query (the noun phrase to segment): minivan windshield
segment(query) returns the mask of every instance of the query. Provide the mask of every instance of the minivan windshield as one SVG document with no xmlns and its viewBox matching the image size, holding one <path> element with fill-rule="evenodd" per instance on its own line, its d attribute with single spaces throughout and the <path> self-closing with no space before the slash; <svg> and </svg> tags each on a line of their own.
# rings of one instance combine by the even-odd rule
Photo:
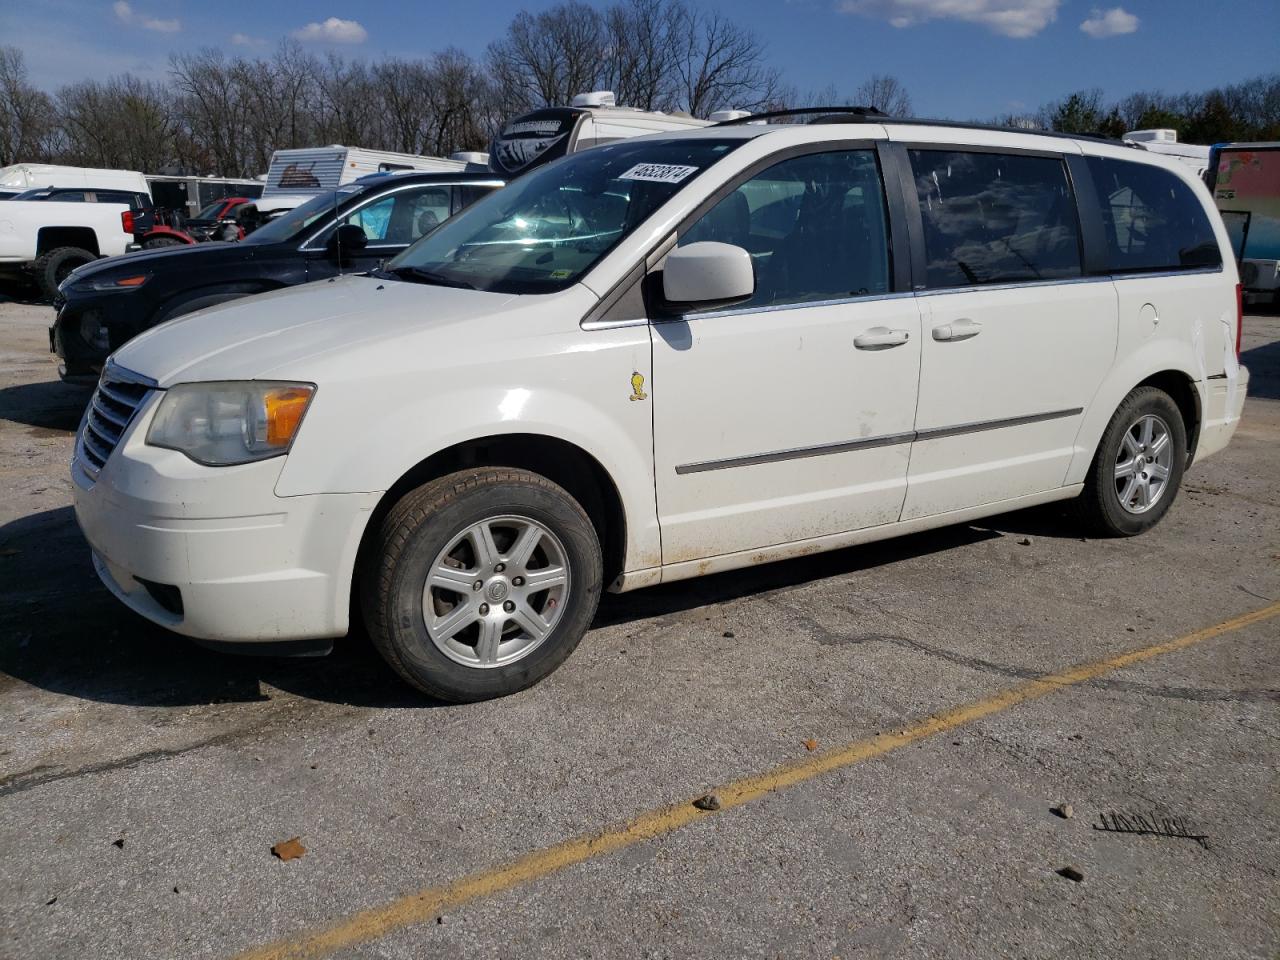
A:
<svg viewBox="0 0 1280 960">
<path fill-rule="evenodd" d="M 350 200 L 353 195 L 363 190 L 365 186 L 353 184 L 317 195 L 253 231 L 240 242 L 254 244 L 284 242 L 294 237 L 324 215 Z"/>
<path fill-rule="evenodd" d="M 569 287 L 678 191 L 745 140 L 695 137 L 660 140 L 638 139 L 592 148 L 552 163 L 495 192 L 445 223 L 388 263 L 386 272 L 405 280 L 506 293 L 549 293 Z"/>
</svg>

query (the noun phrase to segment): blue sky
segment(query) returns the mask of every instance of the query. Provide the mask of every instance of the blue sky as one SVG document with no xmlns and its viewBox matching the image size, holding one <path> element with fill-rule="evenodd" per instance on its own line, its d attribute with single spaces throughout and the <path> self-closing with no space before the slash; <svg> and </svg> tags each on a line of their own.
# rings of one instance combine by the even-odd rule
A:
<svg viewBox="0 0 1280 960">
<path fill-rule="evenodd" d="M 1077 88 L 1099 86 L 1112 98 L 1143 88 L 1180 92 L 1239 80 L 1280 68 L 1276 0 L 1238 0 L 1217 8 L 1200 0 L 1105 0 L 1098 4 L 1068 0 L 727 0 L 702 2 L 731 13 L 766 39 L 771 60 L 795 88 L 852 90 L 871 72 L 893 73 L 907 84 L 919 116 L 978 118 L 1035 107 Z M 540 4 L 515 0 L 333 3 L 325 5 L 227 0 L 214 4 L 181 0 L 49 0 L 26 4 L 0 2 L 0 42 L 22 47 L 34 82 L 48 90 L 72 80 L 130 71 L 162 80 L 168 53 L 218 45 L 228 52 L 265 53 L 282 36 L 294 35 L 319 52 L 335 50 L 348 56 L 421 55 L 452 44 L 479 56 L 519 9 L 537 10 Z"/>
</svg>

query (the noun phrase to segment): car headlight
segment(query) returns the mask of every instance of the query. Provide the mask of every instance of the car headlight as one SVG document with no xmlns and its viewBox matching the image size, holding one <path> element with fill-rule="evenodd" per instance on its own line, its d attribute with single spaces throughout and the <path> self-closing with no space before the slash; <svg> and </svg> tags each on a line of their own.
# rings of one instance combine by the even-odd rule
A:
<svg viewBox="0 0 1280 960">
<path fill-rule="evenodd" d="M 138 274 L 120 278 L 99 280 L 91 280 L 86 284 L 89 289 L 100 292 L 124 292 L 136 290 L 146 284 L 150 278 L 150 274 Z"/>
<path fill-rule="evenodd" d="M 151 445 L 180 451 L 196 462 L 211 466 L 235 465 L 266 459 L 286 453 L 297 433 L 316 388 L 313 384 L 265 381 L 182 383 L 166 391 L 149 429 L 146 442 Z"/>
</svg>

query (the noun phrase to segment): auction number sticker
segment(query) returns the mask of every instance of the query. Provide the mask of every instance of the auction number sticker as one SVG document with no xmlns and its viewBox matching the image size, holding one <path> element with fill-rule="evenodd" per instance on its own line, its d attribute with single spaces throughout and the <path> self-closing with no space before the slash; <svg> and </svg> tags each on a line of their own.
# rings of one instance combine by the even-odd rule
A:
<svg viewBox="0 0 1280 960">
<path fill-rule="evenodd" d="M 621 175 L 618 179 L 658 182 L 665 183 L 679 183 L 698 170 L 695 166 L 643 163 L 634 166 Z"/>
</svg>

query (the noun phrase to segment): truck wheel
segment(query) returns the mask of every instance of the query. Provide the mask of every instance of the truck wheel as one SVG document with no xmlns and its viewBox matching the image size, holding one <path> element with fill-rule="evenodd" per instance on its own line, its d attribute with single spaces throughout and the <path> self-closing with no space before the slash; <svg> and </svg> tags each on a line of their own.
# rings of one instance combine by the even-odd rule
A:
<svg viewBox="0 0 1280 960">
<path fill-rule="evenodd" d="M 1093 529 L 1110 536 L 1134 536 L 1151 528 L 1165 515 L 1175 499 L 1188 457 L 1186 430 L 1180 410 L 1168 394 L 1154 387 L 1146 386 L 1133 390 L 1120 405 L 1104 433 L 1081 495 L 1076 505 L 1081 519 Z"/>
<path fill-rule="evenodd" d="M 503 696 L 532 686 L 556 669 L 576 647 L 593 618 L 601 593 L 603 566 L 597 532 L 583 509 L 564 489 L 539 475 L 516 468 L 471 468 L 432 481 L 407 494 L 388 512 L 374 532 L 362 573 L 361 599 L 369 634 L 378 651 L 407 683 L 443 701 L 468 702 Z"/>
<path fill-rule="evenodd" d="M 51 301 L 55 298 L 59 284 L 76 268 L 97 259 L 95 255 L 85 249 L 70 247 L 59 247 L 47 252 L 33 262 L 32 271 L 37 284 L 44 297 Z"/>
</svg>

